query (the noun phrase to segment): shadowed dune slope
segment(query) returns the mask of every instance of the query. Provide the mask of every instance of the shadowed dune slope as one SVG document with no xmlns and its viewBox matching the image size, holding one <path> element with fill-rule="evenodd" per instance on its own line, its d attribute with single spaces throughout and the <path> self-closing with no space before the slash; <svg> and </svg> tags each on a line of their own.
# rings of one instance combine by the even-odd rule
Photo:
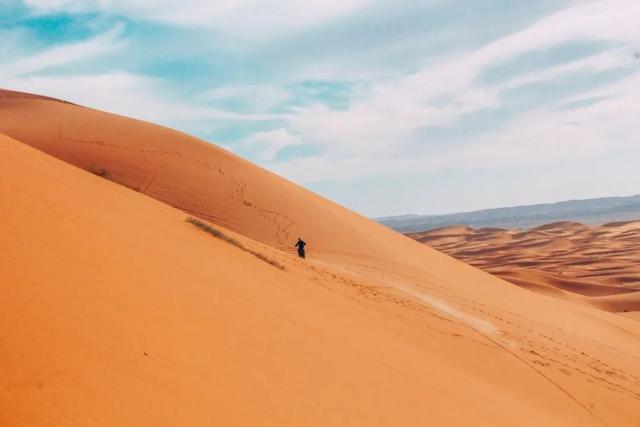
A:
<svg viewBox="0 0 640 427">
<path fill-rule="evenodd" d="M 1 274 L 0 327 L 0 425 L 73 425 L 455 425 L 626 425 L 640 422 L 640 328 L 637 321 L 583 305 L 531 293 L 442 254 L 342 208 L 212 145 L 162 127 L 47 99 L 0 96 L 0 130 L 14 138 L 0 137 Z M 246 250 L 210 235 L 185 221 L 188 214 L 206 219 Z M 311 257 L 303 262 L 285 250 L 300 233 L 308 241 Z M 284 266 L 283 271 L 264 260 Z"/>
</svg>

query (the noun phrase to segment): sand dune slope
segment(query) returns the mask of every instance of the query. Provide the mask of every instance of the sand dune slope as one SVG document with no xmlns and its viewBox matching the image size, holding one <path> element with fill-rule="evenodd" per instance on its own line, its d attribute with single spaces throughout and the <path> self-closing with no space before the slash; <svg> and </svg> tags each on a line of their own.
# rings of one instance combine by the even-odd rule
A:
<svg viewBox="0 0 640 427">
<path fill-rule="evenodd" d="M 369 234 L 370 224 L 363 228 L 360 217 L 272 174 L 224 150 L 179 132 L 148 123 L 117 116 L 46 98 L 6 91 L 0 93 L 0 132 L 17 139 L 65 161 L 121 184 L 173 206 L 279 248 L 291 248 L 299 235 L 305 237 L 314 249 L 344 252 L 367 252 L 386 259 L 390 253 L 380 245 L 377 237 Z M 378 230 L 387 230 L 380 225 Z"/>
<path fill-rule="evenodd" d="M 494 385 L 466 379 L 461 368 L 447 362 L 443 354 L 429 357 L 432 338 L 379 311 L 362 307 L 359 301 L 333 295 L 296 270 L 296 259 L 282 259 L 290 272 L 285 272 L 186 223 L 181 212 L 76 169 L 6 138 L 0 138 L 0 167 L 2 207 L 0 335 L 0 426 L 97 426 L 326 425 L 330 424 L 423 425 L 431 420 L 462 422 L 467 416 L 484 414 L 485 404 L 471 401 L 471 394 Z M 555 408 L 561 414 L 589 420 L 576 408 Z M 447 378 L 468 389 L 469 398 L 459 397 Z M 505 423 L 505 417 L 496 410 L 485 419 Z M 464 405 L 468 414 L 457 414 L 453 405 Z M 481 358 L 493 352 L 478 345 Z M 534 389 L 546 384 L 531 377 Z"/>
<path fill-rule="evenodd" d="M 47 99 L 20 97 L 6 92 L 0 99 L 0 130 L 16 139 L 0 136 L 0 292 L 0 425 L 24 426 L 157 425 L 161 426 L 256 425 L 627 425 L 640 422 L 640 329 L 638 322 L 590 307 L 527 292 L 365 219 L 211 145 L 164 128 Z M 184 220 L 191 213 L 210 220 L 238 246 L 209 235 Z M 309 243 L 311 257 L 303 262 L 284 250 L 300 232 Z"/>
</svg>

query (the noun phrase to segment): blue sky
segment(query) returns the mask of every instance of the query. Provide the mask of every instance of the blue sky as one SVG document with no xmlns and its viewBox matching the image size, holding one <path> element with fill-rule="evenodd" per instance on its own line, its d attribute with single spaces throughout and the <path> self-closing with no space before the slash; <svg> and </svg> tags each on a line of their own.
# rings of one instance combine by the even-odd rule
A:
<svg viewBox="0 0 640 427">
<path fill-rule="evenodd" d="M 636 123 L 640 115 L 640 2 L 633 0 L 583 1 L 440 0 L 408 1 L 353 0 L 314 2 L 299 0 L 126 0 L 0 0 L 0 87 L 40 93 L 173 127 L 220 145 L 329 198 L 369 216 L 415 213 L 438 213 L 568 199 L 640 193 L 640 138 Z"/>
</svg>

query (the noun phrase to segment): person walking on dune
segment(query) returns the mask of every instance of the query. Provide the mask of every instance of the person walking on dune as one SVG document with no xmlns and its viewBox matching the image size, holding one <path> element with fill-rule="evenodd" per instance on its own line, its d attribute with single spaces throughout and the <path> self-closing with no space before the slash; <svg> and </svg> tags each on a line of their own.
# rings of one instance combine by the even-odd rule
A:
<svg viewBox="0 0 640 427">
<path fill-rule="evenodd" d="M 298 238 L 298 240 L 296 244 L 294 245 L 299 249 L 297 249 L 299 257 L 301 258 L 305 258 L 305 248 L 306 242 L 305 242 L 300 238 Z"/>
</svg>

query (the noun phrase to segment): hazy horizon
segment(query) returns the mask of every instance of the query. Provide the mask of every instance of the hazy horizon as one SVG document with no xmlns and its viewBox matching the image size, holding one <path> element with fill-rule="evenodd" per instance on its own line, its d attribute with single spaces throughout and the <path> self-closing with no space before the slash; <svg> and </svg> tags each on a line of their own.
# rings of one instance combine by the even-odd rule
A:
<svg viewBox="0 0 640 427">
<path fill-rule="evenodd" d="M 611 198 L 628 198 L 640 196 L 640 194 L 629 194 L 627 195 L 614 195 L 581 199 L 572 199 L 547 201 L 532 203 L 528 203 L 517 205 L 491 206 L 484 208 L 461 211 L 438 213 L 435 214 L 429 213 L 410 212 L 392 215 L 387 215 L 380 217 L 370 217 L 373 219 L 380 219 L 397 217 L 408 216 L 441 216 L 465 213 L 471 213 L 480 211 L 513 208 L 542 205 L 549 205 L 567 202 L 575 202 Z"/>
<path fill-rule="evenodd" d="M 159 1 L 0 0 L 3 12 L 0 18 L 0 87 L 62 98 L 76 103 L 169 126 L 220 145 L 264 167 L 367 216 L 378 217 L 406 214 L 433 215 L 493 208 L 640 193 L 640 175 L 636 168 L 640 153 L 636 125 L 640 112 L 640 3 L 624 0 L 515 2 L 503 0 L 460 1 L 397 1 L 354 0 L 311 3 L 300 0 L 207 2 L 203 0 Z"/>
</svg>

